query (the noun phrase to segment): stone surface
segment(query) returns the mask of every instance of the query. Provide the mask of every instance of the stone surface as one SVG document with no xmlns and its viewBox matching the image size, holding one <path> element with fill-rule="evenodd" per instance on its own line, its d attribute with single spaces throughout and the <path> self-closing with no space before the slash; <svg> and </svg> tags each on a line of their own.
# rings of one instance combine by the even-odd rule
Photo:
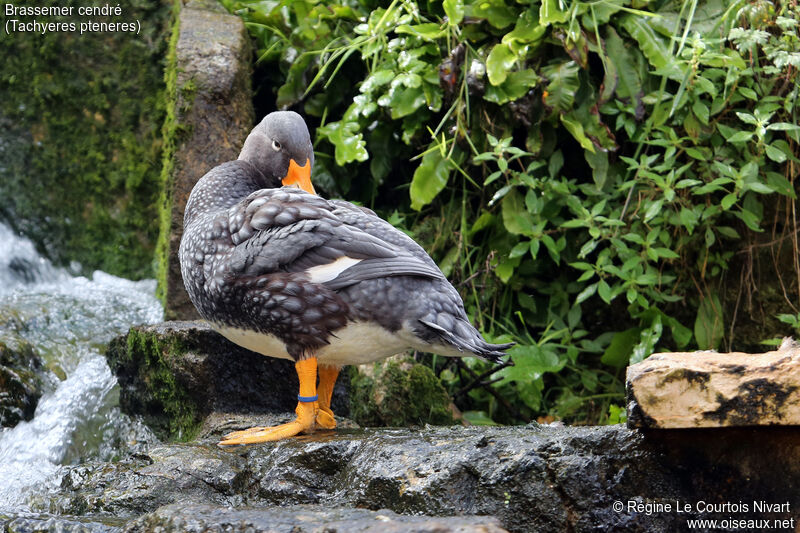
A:
<svg viewBox="0 0 800 533">
<path fill-rule="evenodd" d="M 21 340 L 9 338 L 0 338 L 0 427 L 12 427 L 21 421 L 31 419 L 42 394 L 42 380 L 40 375 L 43 370 L 42 360 L 30 344 Z"/>
<path fill-rule="evenodd" d="M 182 234 L 184 208 L 192 188 L 198 179 L 216 165 L 236 158 L 242 145 L 254 122 L 250 81 L 252 55 L 249 38 L 241 18 L 226 13 L 214 2 L 194 0 L 183 7 L 180 13 L 178 34 L 170 66 L 174 79 L 168 78 L 171 112 L 165 126 L 165 135 L 168 139 L 167 153 L 165 210 L 159 243 L 160 265 L 159 281 L 167 318 L 196 318 L 197 314 L 184 289 L 177 252 Z"/>
<path fill-rule="evenodd" d="M 800 424 L 800 348 L 788 339 L 778 350 L 759 354 L 702 352 L 654 354 L 644 361 L 627 367 L 628 423 L 630 427 L 651 428 L 676 428 Z"/>
<path fill-rule="evenodd" d="M 235 416 L 247 414 L 284 413 L 294 411 L 299 383 L 292 361 L 267 357 L 242 348 L 230 342 L 202 322 L 167 322 L 154 325 L 133 327 L 127 335 L 116 338 L 110 343 L 106 353 L 107 360 L 120 385 L 120 406 L 128 415 L 139 416 L 163 439 L 191 440 L 200 430 L 206 416 L 228 414 L 234 417 L 231 429 L 243 429 L 250 420 L 242 417 L 237 428 Z M 335 387 L 332 405 L 335 414 L 348 415 L 347 379 L 340 379 Z"/>
<path fill-rule="evenodd" d="M 53 515 L 43 515 L 7 516 L 0 514 L 0 529 L 5 533 L 43 533 L 47 532 L 70 533 L 110 533 L 122 530 L 124 522 L 113 519 L 107 519 L 101 522 L 71 516 Z"/>
<path fill-rule="evenodd" d="M 98 463 L 67 467 L 60 491 L 51 498 L 48 511 L 100 520 L 113 516 L 128 521 L 131 530 L 143 530 L 152 525 L 193 530 L 238 531 L 252 525 L 254 530 L 272 513 L 276 520 L 299 520 L 272 508 L 278 505 L 311 517 L 309 528 L 317 524 L 314 513 L 295 506 L 313 505 L 330 509 L 353 508 L 415 516 L 495 516 L 502 527 L 512 532 L 593 531 L 685 531 L 687 518 L 788 519 L 800 517 L 800 428 L 729 428 L 713 430 L 662 430 L 646 433 L 619 426 L 593 427 L 454 427 L 450 428 L 345 430 L 249 447 L 218 449 L 215 437 L 192 444 L 163 445 L 118 463 Z M 700 503 L 746 502 L 749 512 L 700 512 Z M 644 504 L 673 504 L 672 511 L 647 511 Z M 778 506 L 771 511 L 754 509 L 756 501 Z M 675 502 L 691 505 L 691 511 L 675 512 Z M 614 502 L 622 502 L 622 511 L 615 510 Z M 197 512 L 180 511 L 191 505 Z"/>
<path fill-rule="evenodd" d="M 388 510 L 376 511 L 348 508 L 331 508 L 303 505 L 284 507 L 237 509 L 200 505 L 175 504 L 161 508 L 133 522 L 124 529 L 127 533 L 152 531 L 173 532 L 222 532 L 231 533 L 256 531 L 274 533 L 501 533 L 505 531 L 493 517 L 426 517 L 398 515 Z"/>
</svg>

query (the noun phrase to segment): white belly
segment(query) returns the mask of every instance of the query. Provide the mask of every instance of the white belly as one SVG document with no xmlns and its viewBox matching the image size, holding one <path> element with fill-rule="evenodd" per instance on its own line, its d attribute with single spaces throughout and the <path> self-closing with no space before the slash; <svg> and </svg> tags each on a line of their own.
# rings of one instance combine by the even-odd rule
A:
<svg viewBox="0 0 800 533">
<path fill-rule="evenodd" d="M 373 323 L 354 322 L 336 331 L 329 339 L 330 344 L 324 346 L 317 350 L 315 354 L 319 363 L 334 365 L 364 364 L 385 358 L 411 348 L 421 348 L 417 339 L 405 328 L 393 333 Z M 213 328 L 232 342 L 250 350 L 267 356 L 292 360 L 284 343 L 275 336 L 242 329 L 212 324 Z"/>
</svg>

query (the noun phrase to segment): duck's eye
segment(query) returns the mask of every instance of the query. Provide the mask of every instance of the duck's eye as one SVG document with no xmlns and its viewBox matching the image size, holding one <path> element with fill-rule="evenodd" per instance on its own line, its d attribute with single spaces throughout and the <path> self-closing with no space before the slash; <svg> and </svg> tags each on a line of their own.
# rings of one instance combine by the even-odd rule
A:
<svg viewBox="0 0 800 533">
<path fill-rule="evenodd" d="M 275 140 L 273 140 L 272 143 L 272 148 L 276 151 L 280 151 L 281 149 L 281 145 L 279 141 Z"/>
</svg>

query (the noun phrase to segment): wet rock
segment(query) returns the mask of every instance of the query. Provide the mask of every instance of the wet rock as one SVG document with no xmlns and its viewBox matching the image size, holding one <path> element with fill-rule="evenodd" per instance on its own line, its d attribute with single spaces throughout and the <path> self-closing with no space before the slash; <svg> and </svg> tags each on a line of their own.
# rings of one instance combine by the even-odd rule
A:
<svg viewBox="0 0 800 533">
<path fill-rule="evenodd" d="M 243 143 L 254 123 L 250 78 L 252 55 L 250 40 L 241 18 L 227 13 L 217 2 L 193 0 L 181 8 L 178 24 L 178 34 L 171 52 L 167 78 L 171 112 L 168 116 L 164 131 L 167 139 L 167 164 L 165 170 L 169 196 L 165 204 L 168 212 L 162 216 L 169 224 L 162 228 L 159 240 L 159 290 L 164 298 L 166 318 L 198 318 L 198 316 L 185 291 L 180 271 L 178 252 L 182 232 L 185 205 L 194 184 L 210 169 L 224 162 L 236 159 Z"/>
<path fill-rule="evenodd" d="M 67 468 L 57 510 L 71 514 L 132 517 L 154 513 L 130 525 L 135 531 L 155 524 L 170 528 L 224 530 L 224 524 L 256 525 L 276 506 L 314 505 L 329 508 L 356 508 L 414 516 L 495 516 L 504 529 L 514 532 L 587 531 L 673 531 L 686 529 L 687 518 L 727 518 L 725 512 L 703 512 L 697 502 L 748 502 L 750 511 L 736 518 L 775 520 L 797 518 L 800 505 L 800 428 L 729 428 L 713 430 L 661 430 L 655 435 L 616 426 L 572 428 L 554 427 L 481 428 L 452 426 L 448 428 L 347 430 L 310 435 L 266 445 L 218 449 L 213 438 L 196 445 L 164 445 L 125 464 L 96 464 Z M 690 512 L 647 512 L 644 504 L 690 504 Z M 156 509 L 168 504 L 199 505 L 196 513 L 182 512 L 176 505 L 165 511 Z M 771 511 L 754 509 L 753 501 L 782 505 Z M 309 524 L 317 524 L 312 512 Z"/>
<path fill-rule="evenodd" d="M 768 425 L 800 425 L 800 347 L 788 339 L 778 350 L 759 354 L 702 352 L 654 354 L 644 361 L 629 367 L 627 373 L 628 409 L 628 423 L 630 427 L 653 428 L 675 428 Z"/>
<path fill-rule="evenodd" d="M 386 360 L 351 368 L 351 417 L 361 426 L 385 426 L 392 427 L 429 424 L 440 425 L 449 425 L 454 423 L 453 407 L 449 396 L 443 386 L 430 368 L 416 362 L 403 354 Z"/>
<path fill-rule="evenodd" d="M 106 516 L 130 519 L 151 511 L 161 506 L 177 502 L 191 502 L 231 506 L 242 505 L 248 477 L 243 460 L 238 456 L 221 451 L 214 446 L 184 445 L 155 446 L 148 454 L 139 454 L 126 461 L 114 463 L 88 463 L 68 469 L 63 477 L 60 492 L 50 501 L 51 510 L 60 514 Z"/>
<path fill-rule="evenodd" d="M 388 510 L 377 511 L 349 508 L 328 508 L 316 506 L 299 506 L 264 508 L 234 509 L 200 505 L 171 505 L 162 508 L 129 524 L 125 531 L 129 533 L 154 531 L 169 532 L 221 532 L 232 533 L 257 531 L 275 533 L 499 533 L 506 532 L 495 518 L 466 516 L 450 517 L 427 517 L 398 515 Z"/>
<path fill-rule="evenodd" d="M 124 523 L 114 519 L 106 520 L 101 522 L 83 519 L 79 517 L 57 516 L 40 515 L 32 516 L 28 515 L 22 516 L 4 516 L 0 514 L 0 529 L 5 533 L 41 533 L 48 532 L 71 533 L 109 533 L 120 531 Z"/>
<path fill-rule="evenodd" d="M 144 421 L 161 438 L 177 440 L 191 440 L 200 430 L 206 417 L 213 413 L 244 414 L 284 413 L 294 411 L 299 384 L 294 366 L 290 361 L 262 356 L 233 344 L 201 322 L 167 322 L 159 324 L 132 328 L 126 336 L 118 337 L 110 343 L 106 353 L 107 360 L 120 385 L 120 405 L 125 414 L 142 416 Z M 340 379 L 335 389 L 332 406 L 336 413 L 346 415 L 348 411 L 347 379 Z"/>
<path fill-rule="evenodd" d="M 29 420 L 33 417 L 38 401 L 42 394 L 43 381 L 40 375 L 43 369 L 42 360 L 31 345 L 24 341 L 10 337 L 4 337 L 0 342 L 0 427 L 12 427 L 24 420 Z"/>
</svg>

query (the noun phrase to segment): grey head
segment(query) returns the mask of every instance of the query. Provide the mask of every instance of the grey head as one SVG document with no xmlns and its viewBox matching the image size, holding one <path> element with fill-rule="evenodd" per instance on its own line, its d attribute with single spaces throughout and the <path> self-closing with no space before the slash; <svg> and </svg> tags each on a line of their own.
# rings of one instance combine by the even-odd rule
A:
<svg viewBox="0 0 800 533">
<path fill-rule="evenodd" d="M 313 165 L 314 160 L 313 149 L 308 129 L 302 117 L 293 111 L 278 111 L 267 114 L 248 136 L 237 159 L 249 162 L 269 179 L 277 181 L 275 186 L 280 187 L 280 180 L 288 174 L 290 161 L 294 160 L 296 164 L 304 167 L 307 163 L 310 169 Z"/>
</svg>

